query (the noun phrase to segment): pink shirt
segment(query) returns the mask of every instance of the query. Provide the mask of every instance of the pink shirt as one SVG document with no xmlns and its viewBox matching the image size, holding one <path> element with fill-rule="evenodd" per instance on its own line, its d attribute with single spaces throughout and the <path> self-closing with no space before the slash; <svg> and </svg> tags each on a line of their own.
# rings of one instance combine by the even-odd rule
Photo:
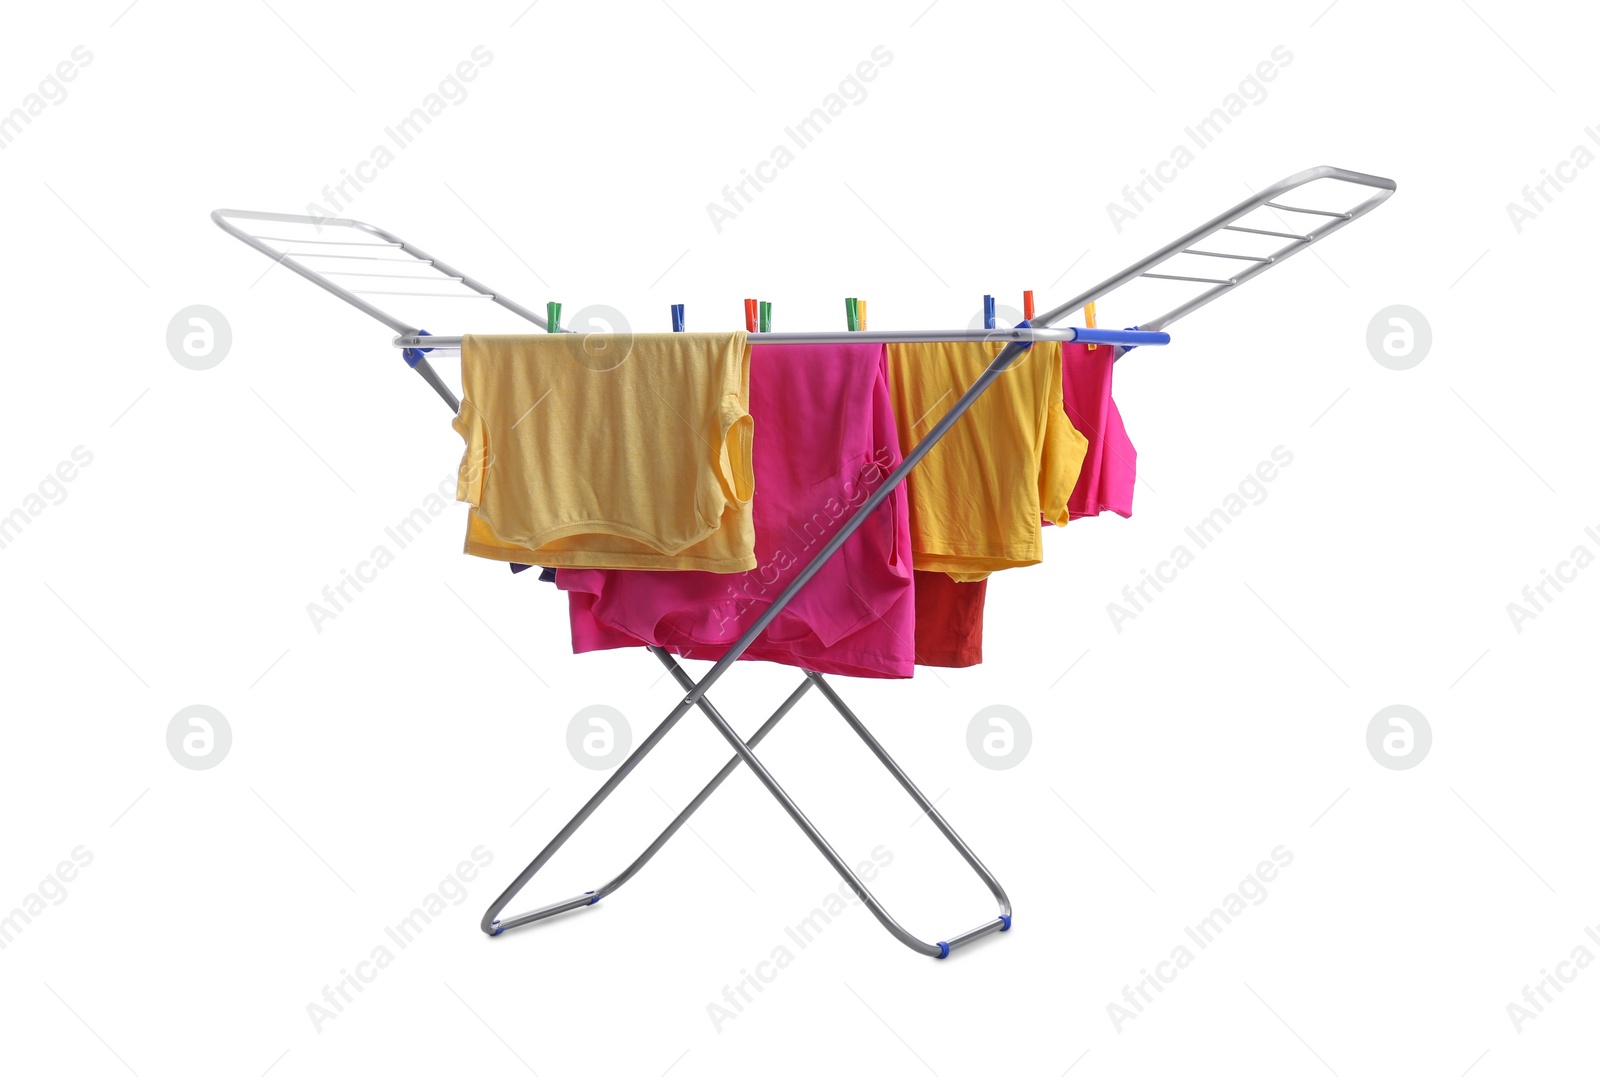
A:
<svg viewBox="0 0 1600 1077">
<path fill-rule="evenodd" d="M 1073 426 L 1088 439 L 1089 447 L 1068 505 L 1071 518 L 1097 515 L 1105 509 L 1127 518 L 1131 513 L 1136 473 L 1136 454 L 1112 396 L 1112 374 L 1115 349 L 1104 344 L 1090 351 L 1087 345 L 1076 343 L 1062 344 L 1065 409 Z"/>
<path fill-rule="evenodd" d="M 719 658 L 901 461 L 882 343 L 818 345 L 754 345 L 750 384 L 755 492 L 752 500 L 758 568 L 744 573 L 558 569 L 557 585 L 568 592 L 574 652 L 651 643 L 690 658 Z M 910 677 L 915 637 L 908 504 L 904 486 L 897 488 L 766 629 L 743 657 L 801 666 L 820 672 L 873 677 Z"/>
</svg>

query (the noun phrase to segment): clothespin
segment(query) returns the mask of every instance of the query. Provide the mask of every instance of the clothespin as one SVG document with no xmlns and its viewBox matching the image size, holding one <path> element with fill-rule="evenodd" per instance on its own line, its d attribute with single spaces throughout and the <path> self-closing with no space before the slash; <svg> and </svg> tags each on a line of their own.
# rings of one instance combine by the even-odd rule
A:
<svg viewBox="0 0 1600 1077">
<path fill-rule="evenodd" d="M 986 295 L 983 297 L 984 325 L 985 329 L 992 329 L 996 328 L 996 322 L 995 301 L 993 295 Z"/>
<path fill-rule="evenodd" d="M 859 330 L 864 331 L 867 329 L 867 306 L 866 301 L 862 299 L 857 299 L 857 324 Z"/>
<path fill-rule="evenodd" d="M 848 331 L 858 331 L 860 327 L 858 303 L 857 299 L 849 296 L 845 301 L 847 327 Z"/>
<path fill-rule="evenodd" d="M 672 332 L 685 332 L 685 304 L 673 304 L 671 307 Z"/>
<path fill-rule="evenodd" d="M 759 304 L 758 314 L 759 320 L 759 331 L 763 333 L 771 333 L 772 304 L 771 301 L 761 301 Z"/>
<path fill-rule="evenodd" d="M 1031 323 L 1034 317 L 1035 309 L 1034 292 L 1026 289 L 1023 293 L 1023 305 L 1024 319 Z"/>
<path fill-rule="evenodd" d="M 1085 328 L 1096 328 L 1096 319 L 1095 302 L 1090 302 L 1084 309 Z M 1087 345 L 1088 350 L 1095 350 L 1098 346 L 1093 343 Z"/>
<path fill-rule="evenodd" d="M 560 333 L 560 320 L 562 303 L 552 301 L 547 303 L 547 333 Z"/>
<path fill-rule="evenodd" d="M 745 315 L 747 332 L 756 332 L 758 325 L 758 301 L 752 298 L 748 298 L 744 300 L 745 308 Z"/>
</svg>

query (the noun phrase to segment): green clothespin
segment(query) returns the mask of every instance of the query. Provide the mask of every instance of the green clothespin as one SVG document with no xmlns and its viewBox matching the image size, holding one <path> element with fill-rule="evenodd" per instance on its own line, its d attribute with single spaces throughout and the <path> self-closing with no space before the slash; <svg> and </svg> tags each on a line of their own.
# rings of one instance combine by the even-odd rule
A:
<svg viewBox="0 0 1600 1077">
<path fill-rule="evenodd" d="M 853 296 L 845 299 L 847 326 L 848 331 L 859 331 L 859 326 L 857 301 Z"/>
<path fill-rule="evenodd" d="M 547 302 L 547 333 L 560 333 L 561 302 Z"/>
<path fill-rule="evenodd" d="M 763 333 L 771 333 L 772 305 L 771 301 L 761 301 L 759 307 L 759 331 Z"/>
</svg>

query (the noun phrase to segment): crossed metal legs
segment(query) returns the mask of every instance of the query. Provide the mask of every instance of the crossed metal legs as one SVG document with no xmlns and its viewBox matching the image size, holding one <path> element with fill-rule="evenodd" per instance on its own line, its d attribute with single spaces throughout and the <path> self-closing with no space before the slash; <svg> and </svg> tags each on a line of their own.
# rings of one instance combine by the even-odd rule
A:
<svg viewBox="0 0 1600 1077">
<path fill-rule="evenodd" d="M 741 762 L 747 765 L 884 927 L 898 940 L 915 951 L 938 958 L 973 940 L 1010 927 L 1011 909 L 1007 896 L 997 880 L 846 705 L 821 674 L 811 672 L 746 743 L 704 695 L 705 680 L 697 684 L 668 652 L 651 646 L 652 651 L 689 695 L 653 730 L 487 910 L 480 926 L 491 937 L 511 928 L 594 904 L 632 878 L 668 841 Z M 999 906 L 999 916 L 947 940 L 929 943 L 911 934 L 892 917 L 765 768 L 752 750 L 813 686 L 822 693 L 991 890 Z M 737 753 L 627 868 L 600 888 L 532 911 L 500 919 L 501 911 L 692 706 L 697 706 Z"/>
<path fill-rule="evenodd" d="M 479 926 L 489 935 L 595 903 L 628 880 L 646 863 L 741 761 L 747 765 L 884 927 L 901 942 L 920 953 L 943 959 L 952 950 L 987 934 L 1010 929 L 1011 905 L 998 882 L 817 672 L 807 671 L 807 679 L 746 744 L 704 696 L 861 525 L 880 506 L 982 393 L 1031 345 L 1014 340 L 1003 347 L 977 379 L 890 472 L 698 682 L 693 681 L 665 650 L 650 648 L 688 693 L 487 910 Z M 975 928 L 936 943 L 928 943 L 907 932 L 889 914 L 785 792 L 751 750 L 812 685 L 820 690 L 981 878 L 999 903 L 999 915 Z M 633 864 L 600 889 L 502 920 L 499 913 L 692 706 L 700 709 L 737 753 Z"/>
</svg>

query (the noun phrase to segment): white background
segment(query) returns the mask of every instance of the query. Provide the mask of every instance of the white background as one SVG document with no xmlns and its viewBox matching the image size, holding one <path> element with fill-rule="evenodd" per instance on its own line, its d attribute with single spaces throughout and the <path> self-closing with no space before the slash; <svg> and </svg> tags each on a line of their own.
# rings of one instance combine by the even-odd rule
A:
<svg viewBox="0 0 1600 1077">
<path fill-rule="evenodd" d="M 16 107 L 80 44 L 93 60 L 0 154 L 8 359 L 0 515 L 21 507 L 77 445 L 93 456 L 0 553 L 5 675 L 0 912 L 21 906 L 78 846 L 93 858 L 0 952 L 0 1067 L 10 1072 L 178 1074 L 815 1072 L 1512 1074 L 1592 1068 L 1600 972 L 1587 969 L 1519 1030 L 1506 1009 L 1599 926 L 1592 659 L 1600 571 L 1585 570 L 1518 632 L 1506 609 L 1600 524 L 1592 472 L 1595 371 L 1586 329 L 1599 172 L 1585 169 L 1518 231 L 1505 207 L 1591 138 L 1595 25 L 1582 4 L 1458 3 L 874 3 L 352 3 L 117 1 L 8 10 L 0 112 Z M 1322 162 L 1396 178 L 1400 193 L 1370 216 L 1175 327 L 1171 347 L 1136 351 L 1118 366 L 1118 395 L 1140 459 L 1134 518 L 1080 521 L 1049 538 L 1046 564 L 992 580 L 984 666 L 839 687 L 1009 889 L 1017 927 L 937 963 L 903 949 L 857 906 L 801 950 L 786 935 L 839 881 L 742 768 L 646 870 L 603 905 L 489 941 L 476 930 L 480 912 L 603 779 L 567 752 L 568 720 L 597 702 L 623 711 L 637 743 L 680 696 L 642 651 L 571 657 L 554 589 L 459 553 L 465 510 L 456 504 L 319 633 L 306 608 L 455 470 L 462 446 L 438 400 L 397 358 L 386 330 L 220 232 L 206 216 L 216 206 L 304 212 L 480 44 L 493 62 L 349 207 L 529 305 L 611 303 L 653 331 L 684 301 L 692 328 L 739 325 L 744 295 L 772 297 L 780 329 L 840 327 L 843 295 L 868 297 L 873 328 L 966 326 L 984 293 L 1054 305 L 1276 179 Z M 989 918 L 990 897 L 820 699 L 810 699 L 762 747 L 774 772 L 852 862 L 880 844 L 894 855 L 873 888 L 908 929 L 937 940 Z M 512 906 L 526 908 L 592 888 L 622 868 L 729 754 L 692 714 Z M 705 211 L 880 44 L 893 55 L 858 101 L 720 233 Z M 1281 444 L 1294 463 L 1141 614 L 1115 630 L 1105 610 Z M 1133 1021 L 1107 1010 L 1280 844 L 1294 862 Z M 480 845 L 494 861 L 341 1012 L 317 1026 L 307 1009 Z M 1251 105 L 1120 231 L 1106 210 L 1280 46 L 1293 56 Z M 232 349 L 213 370 L 184 369 L 165 346 L 168 321 L 192 303 L 216 307 L 232 326 Z M 168 721 L 191 703 L 220 709 L 234 740 L 215 769 L 186 770 L 167 751 Z M 1012 770 L 982 768 L 965 747 L 968 721 L 994 703 L 1026 715 L 1033 748 Z M 794 671 L 751 663 L 733 670 L 712 698 L 748 734 L 795 683 Z M 1414 769 L 1383 768 L 1366 748 L 1369 720 L 1392 703 L 1424 713 L 1433 747 Z M 1388 370 L 1367 349 L 1368 323 L 1394 303 L 1420 310 L 1434 338 L 1420 366 Z M 786 942 L 794 958 L 730 1021 L 707 1007 Z M 438 333 L 508 325 L 464 304 L 419 314 L 393 307 Z M 1131 325 L 1166 308 L 1127 292 L 1102 305 L 1102 324 Z"/>
</svg>

